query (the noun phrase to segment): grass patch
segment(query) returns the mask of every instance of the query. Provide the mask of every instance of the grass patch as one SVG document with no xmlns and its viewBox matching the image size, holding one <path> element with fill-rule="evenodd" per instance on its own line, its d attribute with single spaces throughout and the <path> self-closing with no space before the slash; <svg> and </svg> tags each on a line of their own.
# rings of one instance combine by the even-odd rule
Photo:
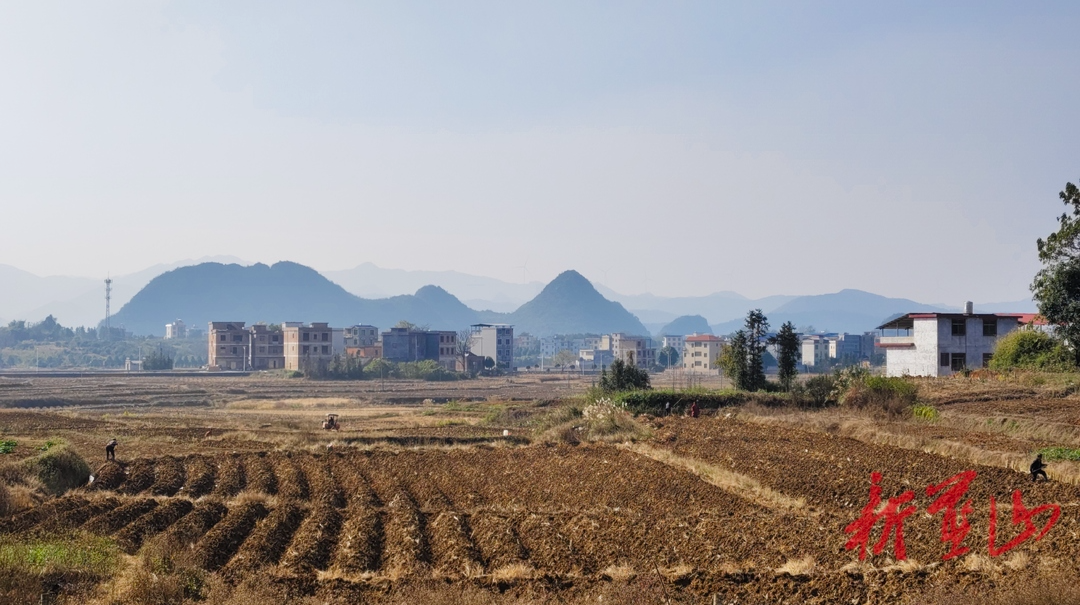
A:
<svg viewBox="0 0 1080 605">
<path fill-rule="evenodd" d="M 920 404 L 912 407 L 912 413 L 914 418 L 920 420 L 933 422 L 938 420 L 940 416 L 939 411 L 934 406 L 925 404 Z"/>
<path fill-rule="evenodd" d="M 71 535 L 65 535 L 23 540 L 9 539 L 0 545 L 0 573 L 6 575 L 14 573 L 29 574 L 33 575 L 79 573 L 103 576 L 117 569 L 120 559 L 119 548 L 112 540 L 90 534 L 78 533 Z"/>
<path fill-rule="evenodd" d="M 1057 447 L 1050 447 L 1039 450 L 1046 461 L 1066 460 L 1071 461 L 1080 461 L 1080 449 L 1075 448 Z"/>
<path fill-rule="evenodd" d="M 13 452 L 17 446 L 17 441 L 13 440 L 0 440 L 0 454 L 9 454 Z"/>
<path fill-rule="evenodd" d="M 70 489 L 86 484 L 90 477 L 91 469 L 85 460 L 61 441 L 56 441 L 43 453 L 35 457 L 25 460 L 24 464 L 49 493 L 60 495 Z"/>
</svg>

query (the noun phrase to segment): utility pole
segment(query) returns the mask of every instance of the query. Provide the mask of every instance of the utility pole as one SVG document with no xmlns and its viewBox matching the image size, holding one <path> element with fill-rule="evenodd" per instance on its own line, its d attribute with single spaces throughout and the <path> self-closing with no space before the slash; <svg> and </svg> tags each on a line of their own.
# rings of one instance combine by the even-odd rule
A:
<svg viewBox="0 0 1080 605">
<path fill-rule="evenodd" d="M 111 322 L 110 315 L 111 287 L 112 281 L 110 276 L 105 281 L 105 330 L 107 339 L 111 339 Z"/>
</svg>

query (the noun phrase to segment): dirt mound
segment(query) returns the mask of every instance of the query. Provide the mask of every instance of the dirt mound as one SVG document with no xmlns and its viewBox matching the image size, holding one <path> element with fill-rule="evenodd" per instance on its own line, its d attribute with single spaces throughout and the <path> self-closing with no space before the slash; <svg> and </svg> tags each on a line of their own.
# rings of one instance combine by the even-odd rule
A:
<svg viewBox="0 0 1080 605">
<path fill-rule="evenodd" d="M 228 514 L 206 534 L 196 547 L 195 559 L 200 566 L 209 571 L 215 571 L 226 564 L 252 531 L 258 521 L 267 515 L 268 511 L 261 501 L 249 501 L 241 503 L 229 510 Z"/>
<path fill-rule="evenodd" d="M 216 476 L 216 465 L 204 456 L 193 455 L 187 457 L 185 461 L 185 473 L 186 481 L 182 489 L 183 494 L 193 498 L 197 498 L 210 493 L 213 489 Z"/>
<path fill-rule="evenodd" d="M 303 471 L 290 454 L 277 454 L 272 457 L 278 479 L 278 491 L 282 498 L 289 499 L 299 499 L 306 500 L 310 492 L 308 481 Z"/>
<path fill-rule="evenodd" d="M 109 535 L 132 523 L 137 519 L 157 507 L 159 503 L 156 499 L 140 498 L 128 501 L 117 508 L 96 517 L 86 524 L 85 529 L 90 532 Z"/>
<path fill-rule="evenodd" d="M 106 497 L 89 500 L 86 504 L 56 515 L 52 516 L 39 526 L 43 531 L 51 531 L 77 528 L 96 516 L 103 514 L 120 506 L 120 501 L 113 497 Z"/>
<path fill-rule="evenodd" d="M 224 517 L 228 511 L 227 506 L 216 500 L 204 500 L 198 502 L 190 512 L 169 529 L 167 533 L 181 544 L 187 546 L 192 546 Z"/>
<path fill-rule="evenodd" d="M 193 505 L 189 500 L 174 498 L 166 501 L 151 512 L 140 517 L 135 521 L 120 530 L 116 537 L 118 544 L 129 554 L 134 554 L 146 539 L 163 531 L 192 510 Z"/>
<path fill-rule="evenodd" d="M 127 477 L 120 488 L 121 493 L 132 495 L 136 495 L 148 489 L 153 485 L 155 480 L 154 467 L 154 461 L 147 459 L 138 459 L 128 465 L 125 470 Z"/>
<path fill-rule="evenodd" d="M 346 499 L 340 486 L 333 476 L 327 458 L 319 455 L 299 458 L 297 461 L 307 479 L 311 491 L 310 500 L 317 506 L 330 506 L 336 508 L 341 508 L 345 506 Z"/>
<path fill-rule="evenodd" d="M 126 480 L 127 476 L 123 467 L 114 461 L 108 461 L 102 465 L 92 474 L 93 480 L 89 485 L 87 489 L 94 491 L 103 490 L 116 490 Z"/>
<path fill-rule="evenodd" d="M 6 520 L 0 520 L 0 534 L 9 533 L 17 533 L 31 529 L 54 517 L 86 506 L 87 500 L 81 496 L 71 495 L 57 499 L 51 500 L 29 510 L 21 512 Z"/>
<path fill-rule="evenodd" d="M 265 453 L 260 453 L 246 457 L 244 463 L 246 475 L 247 489 L 271 495 L 276 494 L 278 489 L 277 482 L 273 465 L 267 459 Z"/>
<path fill-rule="evenodd" d="M 151 494 L 158 496 L 171 496 L 176 494 L 183 486 L 185 482 L 185 470 L 183 462 L 179 459 L 171 456 L 157 459 L 154 465 L 154 482 L 150 487 Z"/>
<path fill-rule="evenodd" d="M 430 553 L 423 516 L 407 493 L 401 491 L 392 498 L 387 506 L 387 517 L 384 522 L 384 566 L 393 577 L 420 573 L 430 562 Z"/>
<path fill-rule="evenodd" d="M 306 511 L 295 503 L 288 502 L 275 508 L 260 522 L 222 572 L 236 582 L 246 573 L 265 566 L 277 564 L 281 558 L 298 528 L 305 517 Z"/>
<path fill-rule="evenodd" d="M 339 452 L 328 456 L 328 460 L 333 477 L 347 496 L 350 505 L 362 507 L 371 506 L 381 506 L 382 504 L 372 487 L 369 481 L 358 468 L 357 459 L 366 454 L 358 453 L 347 457 Z"/>
<path fill-rule="evenodd" d="M 241 457 L 237 454 L 231 454 L 219 462 L 217 473 L 217 482 L 213 490 L 213 494 L 225 498 L 234 496 L 244 489 L 246 482 L 245 469 Z"/>
<path fill-rule="evenodd" d="M 507 516 L 492 512 L 482 511 L 470 516 L 470 522 L 473 538 L 479 550 L 483 561 L 488 570 L 493 570 L 508 566 L 522 563 L 529 558 L 528 552 L 522 544 L 517 534 L 515 521 Z"/>
<path fill-rule="evenodd" d="M 378 510 L 369 506 L 349 508 L 345 514 L 346 520 L 343 526 L 338 547 L 333 558 L 332 567 L 346 573 L 375 572 L 380 568 L 383 545 L 383 536 L 382 517 Z"/>
<path fill-rule="evenodd" d="M 338 510 L 329 506 L 322 505 L 316 507 L 297 532 L 283 560 L 283 565 L 288 568 L 304 570 L 316 569 L 325 570 L 329 565 L 331 556 L 339 538 L 342 524 L 342 516 Z"/>
<path fill-rule="evenodd" d="M 474 576 L 482 572 L 484 568 L 479 552 L 472 539 L 467 516 L 457 512 L 444 512 L 439 514 L 427 525 L 430 536 L 431 557 L 433 568 L 436 574 L 453 578 Z"/>
</svg>

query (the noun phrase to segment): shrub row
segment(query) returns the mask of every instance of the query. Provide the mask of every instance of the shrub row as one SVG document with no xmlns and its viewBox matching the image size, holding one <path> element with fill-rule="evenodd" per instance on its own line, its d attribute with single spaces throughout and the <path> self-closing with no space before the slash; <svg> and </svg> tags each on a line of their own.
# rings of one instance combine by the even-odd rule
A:
<svg viewBox="0 0 1080 605">
<path fill-rule="evenodd" d="M 670 402 L 672 413 L 682 414 L 696 401 L 700 409 L 714 409 L 752 403 L 773 407 L 785 405 L 790 402 L 790 398 L 783 395 L 770 393 L 737 391 L 699 392 L 678 392 L 658 390 L 643 391 L 639 390 L 615 394 L 614 399 L 625 406 L 628 411 L 637 414 L 647 413 L 652 414 L 660 414 L 664 412 L 666 404 Z"/>
</svg>

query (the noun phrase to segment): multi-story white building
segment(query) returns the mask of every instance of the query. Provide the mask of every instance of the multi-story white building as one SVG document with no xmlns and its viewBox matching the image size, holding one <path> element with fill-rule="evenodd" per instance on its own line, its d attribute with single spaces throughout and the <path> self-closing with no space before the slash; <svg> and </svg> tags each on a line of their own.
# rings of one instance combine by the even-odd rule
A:
<svg viewBox="0 0 1080 605">
<path fill-rule="evenodd" d="M 825 360 L 830 357 L 830 339 L 829 335 L 819 334 L 809 334 L 801 336 L 800 347 L 801 360 L 804 365 L 810 367 L 821 364 Z"/>
<path fill-rule="evenodd" d="M 672 348 L 681 354 L 684 348 L 685 339 L 685 335 L 663 335 L 661 338 L 661 347 L 664 348 L 670 347 Z"/>
<path fill-rule="evenodd" d="M 498 368 L 513 369 L 514 351 L 514 343 L 513 326 L 506 324 L 476 324 L 471 327 L 470 352 L 481 357 L 491 357 Z"/>
<path fill-rule="evenodd" d="M 974 314 L 970 302 L 963 313 L 910 313 L 879 326 L 878 346 L 886 351 L 887 376 L 947 376 L 965 369 L 983 367 L 988 364 L 999 337 L 1017 328 L 1024 316 L 1020 314 Z"/>
<path fill-rule="evenodd" d="M 655 349 L 651 345 L 651 339 L 647 337 L 631 336 L 621 333 L 615 333 L 610 336 L 611 349 L 613 357 L 641 368 L 648 368 L 655 364 Z"/>
<path fill-rule="evenodd" d="M 718 370 L 715 364 L 721 353 L 723 342 L 723 338 L 713 335 L 696 335 L 685 337 L 684 347 L 682 351 L 682 365 L 685 370 L 697 372 L 717 372 Z"/>
</svg>

